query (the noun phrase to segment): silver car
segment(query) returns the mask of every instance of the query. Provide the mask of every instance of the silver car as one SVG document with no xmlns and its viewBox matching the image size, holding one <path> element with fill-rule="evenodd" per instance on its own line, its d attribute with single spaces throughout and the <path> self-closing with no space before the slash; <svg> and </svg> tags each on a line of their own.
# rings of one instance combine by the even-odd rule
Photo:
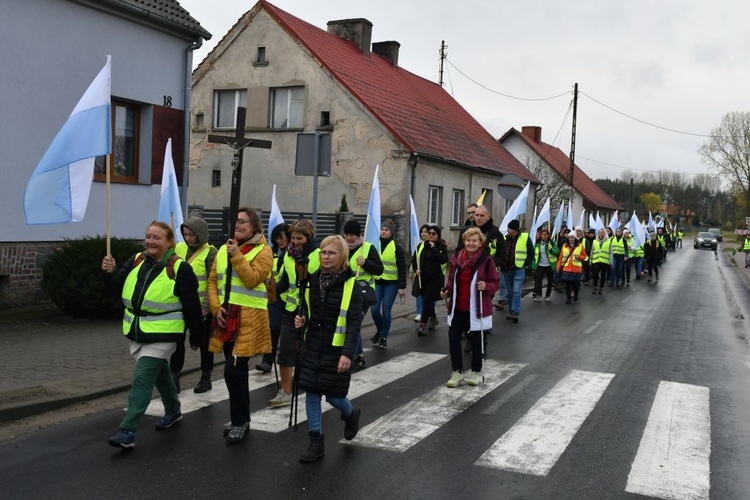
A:
<svg viewBox="0 0 750 500">
<path fill-rule="evenodd" d="M 718 246 L 718 242 L 717 238 L 715 234 L 710 232 L 700 232 L 695 236 L 694 241 L 694 249 L 705 248 L 709 248 L 713 250 L 716 250 Z"/>
</svg>

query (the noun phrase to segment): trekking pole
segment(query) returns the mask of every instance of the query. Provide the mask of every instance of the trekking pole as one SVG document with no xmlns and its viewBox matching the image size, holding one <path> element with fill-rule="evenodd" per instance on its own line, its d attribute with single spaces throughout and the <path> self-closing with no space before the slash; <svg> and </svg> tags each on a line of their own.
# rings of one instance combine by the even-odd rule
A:
<svg viewBox="0 0 750 500">
<path fill-rule="evenodd" d="M 484 342 L 484 330 L 482 325 L 483 317 L 484 319 L 483 312 L 483 290 L 479 290 L 480 304 L 480 333 L 481 355 L 482 363 L 484 364 L 485 349 Z M 482 382 L 485 382 L 484 374 L 484 370 L 482 370 Z"/>
<path fill-rule="evenodd" d="M 274 354 L 272 358 L 272 362 L 274 370 L 276 382 L 277 394 L 280 389 L 280 386 L 278 373 L 278 369 L 276 361 L 276 355 Z"/>
<path fill-rule="evenodd" d="M 288 427 L 292 427 L 292 420 L 294 430 L 298 430 L 298 404 L 299 382 L 300 354 L 302 339 L 303 328 L 297 329 L 297 344 L 295 360 L 295 364 L 292 387 L 292 402 Z M 299 299 L 298 304 L 297 315 L 302 317 L 304 309 L 305 290 L 307 283 L 307 260 L 297 269 Z M 307 322 L 311 319 L 307 317 Z"/>
</svg>

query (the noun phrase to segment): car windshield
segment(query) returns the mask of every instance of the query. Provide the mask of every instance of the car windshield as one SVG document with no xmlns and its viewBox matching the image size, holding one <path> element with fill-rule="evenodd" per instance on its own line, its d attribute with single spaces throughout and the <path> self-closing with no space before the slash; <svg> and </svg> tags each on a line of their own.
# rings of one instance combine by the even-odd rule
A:
<svg viewBox="0 0 750 500">
<path fill-rule="evenodd" d="M 715 237 L 716 236 L 712 233 L 708 232 L 702 232 L 698 234 L 698 237 L 704 239 L 711 239 Z"/>
<path fill-rule="evenodd" d="M 709 228 L 708 231 L 710 233 L 716 234 L 720 234 L 720 229 L 716 228 Z"/>
</svg>

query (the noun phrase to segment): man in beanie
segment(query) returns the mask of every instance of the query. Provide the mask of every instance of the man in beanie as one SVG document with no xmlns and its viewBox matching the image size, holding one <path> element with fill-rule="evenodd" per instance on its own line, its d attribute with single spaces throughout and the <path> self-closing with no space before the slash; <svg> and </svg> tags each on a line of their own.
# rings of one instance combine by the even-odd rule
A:
<svg viewBox="0 0 750 500">
<path fill-rule="evenodd" d="M 513 219 L 508 224 L 508 236 L 505 241 L 506 245 L 507 259 L 507 267 L 503 274 L 508 295 L 509 313 L 505 318 L 516 323 L 518 322 L 521 308 L 521 294 L 525 276 L 525 269 L 531 266 L 534 255 L 534 250 L 533 245 L 527 233 L 520 231 L 520 224 L 517 219 Z"/>
<path fill-rule="evenodd" d="M 384 268 L 378 250 L 371 244 L 364 241 L 361 235 L 361 226 L 359 222 L 353 219 L 346 222 L 344 226 L 344 235 L 349 251 L 351 269 L 355 272 L 355 278 L 359 285 L 371 289 L 362 288 L 363 297 L 362 310 L 362 319 L 371 306 L 375 304 L 375 276 L 382 275 Z M 354 366 L 366 366 L 363 351 L 362 341 L 360 336 L 356 352 Z M 374 346 L 383 349 L 388 346 L 385 338 Z"/>
</svg>

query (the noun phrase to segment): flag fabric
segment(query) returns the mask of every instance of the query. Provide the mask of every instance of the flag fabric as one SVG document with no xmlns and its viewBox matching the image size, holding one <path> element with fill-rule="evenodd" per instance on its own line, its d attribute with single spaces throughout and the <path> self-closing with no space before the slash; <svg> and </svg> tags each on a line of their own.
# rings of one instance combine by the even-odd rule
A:
<svg viewBox="0 0 750 500">
<path fill-rule="evenodd" d="M 175 233 L 175 238 L 177 242 L 183 241 L 182 235 L 180 229 L 183 222 L 183 215 L 179 195 L 179 189 L 177 183 L 172 154 L 172 142 L 170 137 L 167 142 L 162 176 L 161 189 L 161 194 L 158 212 L 157 220 L 170 225 Z"/>
<path fill-rule="evenodd" d="M 410 218 L 410 250 L 412 254 L 416 251 L 417 247 L 421 240 L 418 221 L 415 207 L 413 198 L 410 194 L 410 207 L 411 211 Z"/>
<path fill-rule="evenodd" d="M 599 212 L 597 212 L 596 223 L 596 225 L 597 233 L 600 228 L 605 228 L 603 221 Z"/>
<path fill-rule="evenodd" d="M 647 223 L 647 227 L 652 229 L 654 230 L 656 229 L 652 215 L 651 211 L 649 211 L 649 218 Z"/>
<path fill-rule="evenodd" d="M 551 236 L 556 236 L 562 228 L 563 217 L 564 211 L 564 201 L 563 201 L 558 212 L 554 221 L 553 227 L 553 231 Z"/>
<path fill-rule="evenodd" d="M 574 229 L 572 204 L 569 200 L 566 218 L 566 224 L 568 228 L 572 230 Z"/>
<path fill-rule="evenodd" d="M 536 241 L 534 240 L 537 224 L 536 225 L 537 220 L 537 211 L 535 206 L 534 211 L 534 213 L 531 225 L 529 227 L 528 234 L 532 241 Z"/>
<path fill-rule="evenodd" d="M 596 220 L 593 214 L 594 213 L 590 213 L 588 218 L 589 222 L 589 228 L 594 228 L 594 229 L 598 230 Z"/>
<path fill-rule="evenodd" d="M 620 225 L 619 219 L 618 212 L 616 209 L 610 221 L 609 226 L 612 229 L 613 233 L 615 232 Z"/>
<path fill-rule="evenodd" d="M 510 221 L 514 219 L 518 219 L 519 216 L 525 214 L 527 205 L 529 191 L 531 183 L 529 181 L 512 204 L 499 227 L 500 232 L 504 234 L 507 233 L 507 226 Z"/>
<path fill-rule="evenodd" d="M 551 220 L 550 202 L 550 198 L 548 197 L 535 219 L 535 223 L 533 224 L 532 229 L 534 231 L 541 226 L 547 223 Z"/>
<path fill-rule="evenodd" d="M 285 222 L 282 215 L 276 200 L 276 186 L 274 183 L 272 190 L 271 207 L 268 224 L 268 236 L 267 240 L 269 245 L 273 245 L 272 237 L 271 235 L 274 228 L 279 225 Z"/>
<path fill-rule="evenodd" d="M 582 228 L 584 228 L 585 215 L 585 209 L 582 209 L 581 215 L 580 215 L 577 226 L 579 226 Z"/>
<path fill-rule="evenodd" d="M 486 190 L 483 190 L 481 195 L 480 196 L 477 200 L 476 204 L 479 206 L 483 205 L 486 193 Z"/>
<path fill-rule="evenodd" d="M 111 126 L 111 56 L 108 55 L 106 63 L 81 98 L 47 150 L 32 174 L 25 191 L 24 198 L 25 219 L 27 224 L 52 224 L 78 222 L 84 219 L 93 178 L 95 157 L 110 154 L 112 141 Z"/>
<path fill-rule="evenodd" d="M 364 237 L 365 241 L 370 243 L 379 250 L 381 218 L 381 210 L 378 175 L 379 165 L 377 165 L 375 171 L 369 203 L 365 228 L 365 233 Z"/>
<path fill-rule="evenodd" d="M 632 250 L 638 248 L 644 244 L 644 237 L 643 230 L 641 224 L 636 215 L 635 210 L 627 226 L 632 236 L 633 242 L 631 246 Z"/>
</svg>

